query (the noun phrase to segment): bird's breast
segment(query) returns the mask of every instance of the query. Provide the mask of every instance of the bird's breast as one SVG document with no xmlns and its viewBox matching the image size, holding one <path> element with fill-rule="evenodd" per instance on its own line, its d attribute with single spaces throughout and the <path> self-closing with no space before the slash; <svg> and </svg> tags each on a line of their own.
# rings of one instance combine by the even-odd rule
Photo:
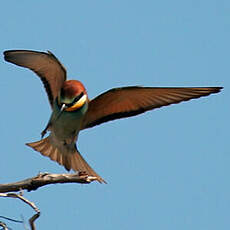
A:
<svg viewBox="0 0 230 230">
<path fill-rule="evenodd" d="M 60 108 L 56 105 L 54 106 L 53 111 L 51 118 L 51 132 L 53 132 L 58 139 L 65 139 L 72 138 L 78 135 L 78 134 L 80 130 L 83 119 L 86 112 L 87 112 L 88 105 L 87 103 L 79 109 L 75 111 L 67 112 L 69 111 L 64 111 L 60 113 Z"/>
</svg>

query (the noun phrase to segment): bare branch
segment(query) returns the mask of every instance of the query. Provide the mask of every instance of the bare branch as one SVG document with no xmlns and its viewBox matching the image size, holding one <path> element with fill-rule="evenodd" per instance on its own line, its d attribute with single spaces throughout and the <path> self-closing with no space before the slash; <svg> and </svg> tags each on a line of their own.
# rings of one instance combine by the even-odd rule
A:
<svg viewBox="0 0 230 230">
<path fill-rule="evenodd" d="M 6 197 L 17 198 L 21 200 L 25 203 L 27 204 L 35 210 L 36 214 L 32 216 L 29 220 L 30 226 L 31 226 L 31 230 L 36 230 L 35 224 L 34 223 L 36 219 L 40 216 L 40 211 L 36 206 L 34 203 L 23 197 L 21 191 L 20 194 L 12 193 L 0 193 L 0 197 Z M 3 228 L 6 229 L 8 228 Z"/>
<path fill-rule="evenodd" d="M 17 220 L 7 217 L 4 216 L 0 216 L 0 218 L 8 220 L 14 222 L 19 223 L 23 223 L 23 221 Z"/>
<path fill-rule="evenodd" d="M 15 192 L 23 190 L 32 191 L 38 189 L 38 188 L 49 184 L 66 183 L 76 183 L 87 184 L 97 179 L 96 177 L 92 177 L 87 175 L 71 174 L 55 174 L 45 173 L 41 173 L 36 176 L 31 178 L 30 178 L 17 182 L 5 184 L 0 184 L 0 192 L 4 193 L 5 192 Z"/>
<path fill-rule="evenodd" d="M 32 230 L 36 230 L 35 224 L 34 223 L 36 219 L 40 216 L 40 212 L 38 213 L 37 213 L 30 218 L 29 221 L 31 229 Z"/>
<path fill-rule="evenodd" d="M 9 229 L 5 223 L 1 221 L 0 222 L 0 228 L 1 226 L 3 230 L 8 230 Z"/>
<path fill-rule="evenodd" d="M 14 193 L 0 193 L 0 197 L 8 197 L 17 198 L 21 200 L 33 208 L 35 211 L 35 212 L 39 213 L 38 212 L 40 213 L 40 211 L 33 202 L 30 201 L 23 197 L 22 195 Z"/>
</svg>

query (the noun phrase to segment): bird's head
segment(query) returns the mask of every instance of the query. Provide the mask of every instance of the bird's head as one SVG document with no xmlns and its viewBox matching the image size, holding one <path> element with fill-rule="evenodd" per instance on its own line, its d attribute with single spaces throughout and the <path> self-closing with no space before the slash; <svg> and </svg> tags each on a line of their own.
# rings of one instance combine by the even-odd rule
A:
<svg viewBox="0 0 230 230">
<path fill-rule="evenodd" d="M 61 110 L 68 111 L 74 111 L 82 107 L 87 103 L 88 99 L 87 93 L 85 88 L 81 82 L 76 80 L 67 80 L 69 81 L 65 81 L 61 90 L 58 97 L 58 103 L 61 108 Z"/>
</svg>

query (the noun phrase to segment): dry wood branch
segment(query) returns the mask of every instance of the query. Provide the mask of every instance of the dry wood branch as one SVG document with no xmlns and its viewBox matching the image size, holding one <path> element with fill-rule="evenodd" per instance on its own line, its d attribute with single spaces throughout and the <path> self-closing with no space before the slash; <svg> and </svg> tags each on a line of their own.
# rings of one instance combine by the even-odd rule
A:
<svg viewBox="0 0 230 230">
<path fill-rule="evenodd" d="M 3 230 L 8 230 L 9 229 L 5 223 L 1 221 L 0 222 L 0 228 L 1 226 Z"/>
<path fill-rule="evenodd" d="M 3 216 L 0 216 L 0 218 L 6 219 L 6 220 L 18 223 L 23 223 L 23 221 L 17 220 Z"/>
<path fill-rule="evenodd" d="M 40 216 L 40 212 L 38 213 L 37 213 L 30 218 L 29 221 L 31 229 L 32 230 L 36 230 L 35 223 L 34 223 L 36 219 Z"/>
<path fill-rule="evenodd" d="M 31 178 L 30 178 L 17 182 L 5 184 L 0 184 L 0 192 L 15 192 L 19 191 L 24 190 L 30 191 L 38 189 L 38 188 L 49 184 L 66 183 L 78 183 L 87 184 L 97 179 L 97 178 L 86 175 L 70 174 L 57 174 L 41 173 L 36 176 Z"/>
<path fill-rule="evenodd" d="M 33 208 L 36 212 L 40 212 L 39 210 L 34 203 L 28 200 L 21 195 L 20 194 L 12 193 L 0 193 L 0 197 L 6 197 L 17 198 L 21 200 Z"/>
<path fill-rule="evenodd" d="M 21 194 L 11 193 L 0 193 L 0 197 L 6 197 L 17 198 L 21 200 L 25 203 L 27 204 L 35 210 L 36 214 L 32 216 L 29 220 L 30 225 L 31 229 L 32 230 L 36 230 L 35 223 L 34 223 L 36 219 L 40 216 L 40 211 L 33 202 L 30 201 L 22 196 L 22 192 Z"/>
</svg>

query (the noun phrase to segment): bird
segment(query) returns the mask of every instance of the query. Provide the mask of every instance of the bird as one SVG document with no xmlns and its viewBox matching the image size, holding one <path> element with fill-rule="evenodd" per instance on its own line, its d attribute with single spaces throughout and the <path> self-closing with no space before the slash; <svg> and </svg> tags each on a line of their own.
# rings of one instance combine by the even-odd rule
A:
<svg viewBox="0 0 230 230">
<path fill-rule="evenodd" d="M 98 173 L 97 174 L 85 160 L 79 151 L 76 144 L 78 137 L 80 131 L 93 127 L 112 120 L 135 116 L 144 112 L 165 106 L 182 102 L 220 92 L 223 87 L 155 87 L 129 86 L 111 89 L 90 100 L 85 87 L 79 80 L 67 80 L 67 72 L 65 68 L 54 54 L 49 51 L 44 52 L 29 50 L 5 50 L 4 55 L 5 61 L 27 68 L 36 73 L 41 80 L 47 93 L 52 112 L 47 125 L 41 133 L 41 140 L 34 142 L 25 144 L 47 157 L 65 167 L 68 171 L 72 170 L 93 177 L 97 181 L 101 183 L 107 183 Z M 48 136 L 44 138 L 48 131 Z"/>
</svg>

